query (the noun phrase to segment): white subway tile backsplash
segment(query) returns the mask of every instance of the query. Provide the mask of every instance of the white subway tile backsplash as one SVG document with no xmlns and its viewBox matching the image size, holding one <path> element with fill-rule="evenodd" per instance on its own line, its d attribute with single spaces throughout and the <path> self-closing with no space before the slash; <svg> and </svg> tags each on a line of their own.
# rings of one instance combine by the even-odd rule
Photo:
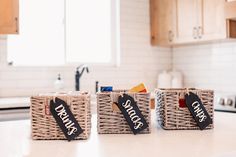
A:
<svg viewBox="0 0 236 157">
<path fill-rule="evenodd" d="M 236 56 L 235 51 L 236 47 L 236 43 L 230 42 L 224 42 L 226 43 L 221 42 L 221 43 L 208 44 L 173 48 L 173 68 L 182 71 L 184 75 L 184 82 L 185 86 L 190 87 L 209 88 L 213 89 L 218 93 L 223 93 L 236 94 L 236 81 L 235 83 L 236 75 Z"/>
</svg>

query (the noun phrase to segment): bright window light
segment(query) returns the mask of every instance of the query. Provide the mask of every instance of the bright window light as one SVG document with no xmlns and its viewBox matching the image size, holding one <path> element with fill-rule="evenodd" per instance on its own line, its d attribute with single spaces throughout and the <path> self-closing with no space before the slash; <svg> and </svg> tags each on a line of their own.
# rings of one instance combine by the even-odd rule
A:
<svg viewBox="0 0 236 157">
<path fill-rule="evenodd" d="M 61 65 L 75 63 L 110 63 L 114 62 L 115 55 L 114 54 L 114 43 L 116 42 L 114 38 L 116 33 L 115 28 L 116 15 L 114 11 L 115 2 L 110 0 L 103 0 L 99 1 L 95 0 L 20 0 L 20 35 L 9 35 L 7 40 L 8 62 L 12 62 L 14 66 L 48 66 Z"/>
<path fill-rule="evenodd" d="M 20 0 L 20 18 L 19 16 L 20 24 L 20 35 L 9 35 L 7 40 L 8 62 L 13 62 L 13 65 L 28 65 L 32 66 L 51 65 L 58 65 L 64 63 L 64 26 L 63 22 L 64 12 L 64 0 Z"/>
<path fill-rule="evenodd" d="M 99 63 L 110 62 L 111 58 L 111 0 L 68 0 L 66 4 L 66 47 L 66 62 L 80 62 Z"/>
</svg>

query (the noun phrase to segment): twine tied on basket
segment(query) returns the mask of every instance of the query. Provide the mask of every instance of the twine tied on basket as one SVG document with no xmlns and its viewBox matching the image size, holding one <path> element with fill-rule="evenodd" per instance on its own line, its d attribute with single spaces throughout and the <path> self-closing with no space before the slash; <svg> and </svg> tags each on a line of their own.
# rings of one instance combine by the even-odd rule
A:
<svg viewBox="0 0 236 157">
<path fill-rule="evenodd" d="M 126 94 L 127 94 L 133 97 L 135 101 L 137 101 L 137 97 L 135 93 L 129 93 L 121 92 L 117 93 L 115 92 L 111 92 L 110 95 L 111 102 L 118 102 L 118 98 L 119 96 L 123 97 L 125 93 Z"/>
<path fill-rule="evenodd" d="M 52 99 L 54 103 L 56 102 L 56 98 L 58 94 L 58 92 L 55 92 L 53 95 L 53 99 Z"/>
<path fill-rule="evenodd" d="M 124 95 L 124 93 L 122 92 L 118 94 L 120 95 L 119 96 L 123 97 Z"/>
<path fill-rule="evenodd" d="M 200 91 L 200 90 L 195 89 L 197 88 L 186 88 L 186 94 L 189 95 L 190 93 L 190 89 L 191 91 L 191 92 L 196 93 L 194 94 L 199 95 Z"/>
<path fill-rule="evenodd" d="M 189 88 L 186 88 L 186 94 L 189 95 Z"/>
</svg>

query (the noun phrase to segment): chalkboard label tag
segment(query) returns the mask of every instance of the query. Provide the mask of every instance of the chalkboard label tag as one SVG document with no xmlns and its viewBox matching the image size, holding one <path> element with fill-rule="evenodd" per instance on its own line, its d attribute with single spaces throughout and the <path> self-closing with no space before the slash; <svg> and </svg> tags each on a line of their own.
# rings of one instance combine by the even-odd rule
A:
<svg viewBox="0 0 236 157">
<path fill-rule="evenodd" d="M 197 124 L 201 130 L 205 129 L 208 125 L 212 124 L 212 120 L 209 115 L 202 103 L 199 97 L 195 94 L 191 92 L 188 92 L 190 93 L 185 95 L 186 104 L 189 110 Z"/>
<path fill-rule="evenodd" d="M 124 94 L 118 97 L 118 105 L 117 105 L 121 111 L 129 126 L 134 134 L 136 134 L 145 129 L 149 126 L 148 125 L 142 114 L 137 105 L 135 101 L 134 102 L 134 98 L 126 94 Z"/>
<path fill-rule="evenodd" d="M 55 119 L 60 128 L 64 134 L 68 141 L 70 141 L 74 139 L 82 133 L 83 131 L 82 129 L 76 120 L 74 116 L 68 106 L 66 102 L 58 98 L 55 98 L 55 101 L 53 100 L 50 101 L 50 111 L 53 116 Z"/>
</svg>

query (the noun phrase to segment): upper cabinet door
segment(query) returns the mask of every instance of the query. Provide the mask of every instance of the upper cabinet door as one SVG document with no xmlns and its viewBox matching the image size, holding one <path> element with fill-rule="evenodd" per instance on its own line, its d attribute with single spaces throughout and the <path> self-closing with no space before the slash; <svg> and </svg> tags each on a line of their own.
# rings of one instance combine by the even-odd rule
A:
<svg viewBox="0 0 236 157">
<path fill-rule="evenodd" d="M 176 0 L 177 4 L 177 9 L 176 7 L 177 13 L 177 26 L 176 24 L 177 30 L 176 39 L 176 43 L 181 43 L 192 42 L 196 40 L 197 40 L 197 22 L 199 17 L 198 16 L 198 0 Z"/>
<path fill-rule="evenodd" d="M 198 26 L 199 35 L 199 39 L 204 41 L 218 39 L 222 39 L 226 38 L 226 23 L 224 11 L 224 6 L 225 0 L 199 0 L 201 5 L 201 6 L 199 10 L 199 15 L 201 15 L 201 20 Z"/>
<path fill-rule="evenodd" d="M 225 0 L 151 0 L 151 21 L 152 43 L 154 45 L 173 45 L 193 43 L 207 41 L 219 40 L 228 38 L 227 37 L 227 27 L 229 31 L 236 25 L 236 21 L 230 21 L 231 26 L 230 29 L 225 25 L 227 25 L 225 15 Z M 228 36 L 235 37 L 236 31 L 231 31 L 231 34 Z"/>
<path fill-rule="evenodd" d="M 174 41 L 174 37 L 176 33 L 176 26 L 175 28 L 176 22 L 175 24 L 176 18 L 176 5 L 175 0 L 150 0 L 150 5 L 151 13 L 150 11 L 151 17 L 151 41 L 152 45 L 160 45 L 164 46 L 171 45 Z"/>
<path fill-rule="evenodd" d="M 0 0 L 0 34 L 17 34 L 19 31 L 19 27 L 18 29 L 19 23 L 18 25 L 19 21 L 18 19 L 19 15 L 19 1 L 17 0 Z"/>
</svg>

